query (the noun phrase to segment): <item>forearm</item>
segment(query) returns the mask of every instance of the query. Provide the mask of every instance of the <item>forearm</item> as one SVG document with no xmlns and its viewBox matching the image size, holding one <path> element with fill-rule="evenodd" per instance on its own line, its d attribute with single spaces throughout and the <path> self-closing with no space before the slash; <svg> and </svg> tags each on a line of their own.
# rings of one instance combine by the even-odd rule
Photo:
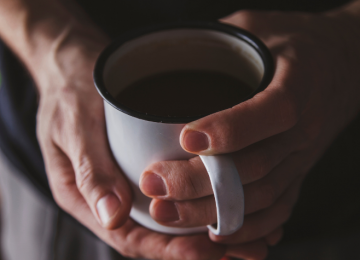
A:
<svg viewBox="0 0 360 260">
<path fill-rule="evenodd" d="M 338 17 L 342 17 L 343 19 L 348 21 L 349 26 L 356 28 L 359 33 L 360 23 L 360 0 L 354 0 L 348 4 L 339 8 L 327 12 L 327 15 L 332 16 Z"/>
<path fill-rule="evenodd" d="M 342 11 L 346 12 L 353 17 L 359 21 L 360 21 L 360 0 L 356 0 L 343 7 Z"/>
<path fill-rule="evenodd" d="M 17 55 L 26 66 L 37 81 L 37 72 L 48 65 L 49 56 L 71 46 L 81 52 L 81 49 L 92 48 L 90 49 L 102 48 L 104 42 L 106 42 L 106 38 L 94 24 L 77 8 L 71 8 L 63 5 L 59 0 L 2 0 L 0 3 L 0 36 L 6 43 Z"/>
</svg>

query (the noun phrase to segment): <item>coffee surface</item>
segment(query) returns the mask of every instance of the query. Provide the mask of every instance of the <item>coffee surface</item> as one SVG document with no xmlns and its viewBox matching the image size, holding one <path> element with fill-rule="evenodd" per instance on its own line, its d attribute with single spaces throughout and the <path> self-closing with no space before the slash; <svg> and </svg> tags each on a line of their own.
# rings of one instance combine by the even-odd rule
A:
<svg viewBox="0 0 360 260">
<path fill-rule="evenodd" d="M 252 90 L 248 85 L 236 78 L 222 73 L 206 71 L 174 71 L 150 76 L 142 79 L 130 85 L 118 94 L 116 100 L 128 107 L 137 111 L 153 115 L 169 117 L 183 117 L 204 115 L 214 113 L 231 107 L 241 102 Z"/>
</svg>

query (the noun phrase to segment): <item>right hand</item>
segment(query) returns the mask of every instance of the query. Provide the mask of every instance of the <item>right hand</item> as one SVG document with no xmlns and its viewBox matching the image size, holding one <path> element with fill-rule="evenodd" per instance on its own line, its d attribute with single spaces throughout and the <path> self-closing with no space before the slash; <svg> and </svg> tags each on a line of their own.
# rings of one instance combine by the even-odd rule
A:
<svg viewBox="0 0 360 260">
<path fill-rule="evenodd" d="M 360 0 L 357 9 L 348 7 L 321 14 L 259 11 L 239 11 L 223 19 L 223 22 L 246 29 L 258 37 L 267 45 L 273 56 L 275 63 L 275 71 L 273 79 L 267 88 L 250 99 L 230 108 L 213 114 L 190 123 L 183 128 L 180 141 L 184 151 L 199 155 L 211 155 L 231 153 L 244 186 L 245 208 L 245 217 L 243 227 L 230 236 L 219 236 L 209 233 L 211 240 L 228 246 L 227 255 L 244 259 L 237 251 L 238 246 L 269 236 L 280 239 L 282 233 L 281 227 L 289 218 L 299 195 L 302 181 L 312 167 L 336 137 L 360 112 L 360 79 L 358 71 L 360 56 L 359 47 L 360 39 L 358 31 L 360 18 Z M 150 208 L 151 217 L 159 223 L 171 227 L 191 227 L 211 224 L 217 222 L 216 205 L 208 173 L 199 157 L 195 157 L 189 160 L 157 162 L 148 167 L 141 177 L 140 186 L 144 194 L 153 199 Z M 358 17 L 350 15 L 358 10 Z"/>
<path fill-rule="evenodd" d="M 206 233 L 188 236 L 175 236 L 160 234 L 147 229 L 139 225 L 128 217 L 132 202 L 132 194 L 126 178 L 122 173 L 111 154 L 106 135 L 103 101 L 93 86 L 92 73 L 96 58 L 107 43 L 106 39 L 94 43 L 93 39 L 100 39 L 91 35 L 83 35 L 79 37 L 77 32 L 67 31 L 57 41 L 34 62 L 37 67 L 31 70 L 39 90 L 40 98 L 37 120 L 37 133 L 44 159 L 49 182 L 54 198 L 59 206 L 78 220 L 108 244 L 125 256 L 152 259 L 219 259 L 225 254 L 226 246 L 212 242 Z M 256 259 L 262 259 L 266 253 L 266 240 L 259 240 L 248 244 L 244 244 L 240 250 L 245 258 Z"/>
</svg>

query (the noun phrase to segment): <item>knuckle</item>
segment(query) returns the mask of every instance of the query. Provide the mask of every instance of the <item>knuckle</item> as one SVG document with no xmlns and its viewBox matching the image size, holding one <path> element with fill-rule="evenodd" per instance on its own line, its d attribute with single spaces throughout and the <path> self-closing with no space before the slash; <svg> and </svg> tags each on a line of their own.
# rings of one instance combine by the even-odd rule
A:
<svg viewBox="0 0 360 260">
<path fill-rule="evenodd" d="M 81 159 L 79 165 L 77 166 L 75 171 L 76 175 L 76 183 L 78 188 L 81 192 L 90 188 L 94 185 L 95 181 L 95 177 L 94 172 L 95 172 L 95 168 L 93 164 L 89 159 L 89 158 L 86 157 Z"/>
<path fill-rule="evenodd" d="M 194 165 L 189 166 L 188 162 L 177 161 L 179 162 L 160 162 L 154 163 L 147 168 L 146 171 L 150 171 L 155 173 L 161 176 L 166 184 L 168 195 L 167 193 L 168 198 L 182 199 L 195 196 L 196 197 L 200 194 L 204 184 L 199 181 L 190 173 L 194 171 Z"/>
<path fill-rule="evenodd" d="M 93 127 L 97 125 L 103 125 L 104 120 L 104 116 L 103 109 L 100 109 L 102 105 L 98 98 L 89 97 L 91 100 L 86 99 L 82 96 L 77 95 L 77 90 L 72 86 L 67 85 L 59 90 L 62 102 L 61 104 L 62 108 L 61 111 L 65 114 L 67 123 L 77 126 L 80 118 L 86 121 L 89 127 Z M 87 114 L 92 116 L 83 117 Z"/>
</svg>

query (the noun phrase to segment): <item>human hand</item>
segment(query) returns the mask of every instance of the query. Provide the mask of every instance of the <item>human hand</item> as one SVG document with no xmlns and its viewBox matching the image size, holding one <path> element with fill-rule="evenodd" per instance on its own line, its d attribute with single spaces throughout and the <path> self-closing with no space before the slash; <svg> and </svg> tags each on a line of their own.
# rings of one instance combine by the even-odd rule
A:
<svg viewBox="0 0 360 260">
<path fill-rule="evenodd" d="M 216 236 L 209 232 L 210 239 L 215 242 L 227 245 L 227 255 L 249 259 L 263 259 L 257 256 L 244 257 L 237 250 L 244 244 L 264 238 L 272 245 L 281 239 L 281 226 L 290 216 L 299 192 L 303 178 L 339 132 L 356 116 L 360 108 L 360 76 L 358 72 L 360 56 L 358 26 L 360 21 L 351 18 L 343 11 L 320 14 L 240 11 L 222 20 L 223 22 L 246 29 L 262 39 L 272 53 L 276 66 L 274 78 L 268 88 L 254 97 L 232 108 L 211 115 L 186 125 L 183 130 L 180 138 L 182 147 L 187 151 L 195 154 L 208 155 L 227 153 L 232 154 L 244 186 L 245 200 L 245 218 L 243 227 L 231 236 Z M 176 227 L 191 227 L 211 224 L 216 222 L 215 204 L 208 175 L 199 157 L 185 161 L 173 161 L 156 163 L 148 167 L 141 177 L 140 186 L 145 195 L 154 198 L 150 206 L 151 215 L 155 220 L 164 225 Z"/>
<path fill-rule="evenodd" d="M 83 35 L 79 38 L 78 32 L 66 32 L 56 41 L 50 50 L 46 50 L 38 61 L 34 62 L 38 68 L 33 69 L 40 95 L 37 130 L 39 142 L 42 150 L 49 182 L 54 197 L 59 206 L 73 216 L 108 244 L 125 256 L 152 259 L 220 259 L 225 253 L 225 246 L 212 242 L 206 234 L 202 234 L 187 236 L 173 236 L 160 234 L 149 230 L 139 225 L 128 217 L 131 206 L 131 192 L 126 179 L 117 165 L 111 154 L 106 137 L 104 111 L 102 99 L 96 91 L 92 81 L 92 73 L 95 61 L 99 53 L 107 43 L 106 39 L 95 43 L 93 35 Z M 245 256 L 254 251 L 254 243 L 242 246 L 242 251 Z M 255 244 L 264 243 L 260 241 Z"/>
</svg>

